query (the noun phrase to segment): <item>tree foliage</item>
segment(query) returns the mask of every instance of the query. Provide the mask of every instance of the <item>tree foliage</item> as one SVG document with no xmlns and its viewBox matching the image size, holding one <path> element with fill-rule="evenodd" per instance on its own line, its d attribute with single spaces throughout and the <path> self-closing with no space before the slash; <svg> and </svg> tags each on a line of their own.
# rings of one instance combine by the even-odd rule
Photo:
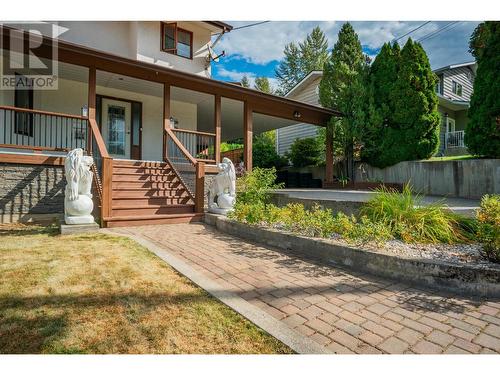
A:
<svg viewBox="0 0 500 375">
<path fill-rule="evenodd" d="M 439 127 L 440 119 L 437 110 L 438 99 L 435 92 L 436 76 L 432 71 L 425 51 L 421 45 L 410 38 L 400 52 L 398 45 L 385 44 L 373 62 L 370 72 L 370 85 L 369 90 L 372 98 L 369 102 L 368 119 L 363 139 L 362 159 L 375 166 L 382 168 L 407 160 L 426 159 L 433 155 L 437 150 L 439 143 Z"/>
<path fill-rule="evenodd" d="M 500 68 L 500 22 L 488 21 L 478 25 L 471 37 L 470 44 L 470 51 L 476 59 L 478 65 L 474 85 L 474 89 L 468 114 L 469 118 L 465 134 L 465 143 L 471 153 L 496 158 L 500 158 L 500 78 L 499 74 Z"/>
<path fill-rule="evenodd" d="M 294 167 L 298 167 L 313 166 L 319 165 L 323 162 L 324 148 L 324 143 L 321 143 L 317 137 L 312 138 L 298 138 L 292 143 L 288 157 L 292 163 Z"/>
<path fill-rule="evenodd" d="M 255 80 L 254 88 L 262 92 L 271 94 L 274 92 L 273 91 L 270 85 L 269 81 L 267 77 L 257 77 Z"/>
<path fill-rule="evenodd" d="M 298 44 L 290 43 L 285 46 L 283 59 L 279 64 L 275 71 L 278 82 L 278 87 L 277 94 L 284 95 L 290 90 L 307 74 L 314 70 L 322 70 L 325 62 L 328 58 L 328 42 L 326 37 L 319 27 L 315 27 L 310 34 L 306 36 L 305 40 Z"/>
<path fill-rule="evenodd" d="M 248 77 L 245 75 L 244 75 L 241 80 L 241 85 L 246 88 L 249 88 L 250 87 L 250 83 Z"/>
<path fill-rule="evenodd" d="M 260 168 L 269 168 L 273 167 L 279 169 L 287 165 L 288 163 L 287 159 L 281 156 L 276 152 L 275 141 L 275 131 L 269 131 L 253 137 L 252 153 L 253 165 Z"/>
<path fill-rule="evenodd" d="M 334 47 L 330 56 L 324 66 L 323 76 L 320 85 L 320 101 L 323 106 L 341 111 L 345 115 L 341 118 L 332 118 L 327 126 L 333 128 L 334 137 L 337 147 L 341 148 L 344 160 L 344 175 L 354 180 L 354 148 L 360 141 L 363 127 L 366 121 L 367 101 L 366 81 L 368 73 L 368 67 L 367 60 L 363 53 L 358 36 L 350 23 L 345 23 L 339 31 L 338 40 Z"/>
</svg>

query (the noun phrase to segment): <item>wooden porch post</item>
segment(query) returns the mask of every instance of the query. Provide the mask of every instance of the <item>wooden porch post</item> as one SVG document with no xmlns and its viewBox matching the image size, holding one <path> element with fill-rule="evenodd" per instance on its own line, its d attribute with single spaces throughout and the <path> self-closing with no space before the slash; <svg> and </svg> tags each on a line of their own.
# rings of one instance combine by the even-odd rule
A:
<svg viewBox="0 0 500 375">
<path fill-rule="evenodd" d="M 216 163 L 219 163 L 221 158 L 221 152 L 220 154 L 221 146 L 221 96 L 218 94 L 216 94 L 215 97 L 214 121 L 215 127 L 215 145 L 214 149 L 215 153 L 215 159 Z"/>
<path fill-rule="evenodd" d="M 95 66 L 89 67 L 88 86 L 88 116 L 89 120 L 91 119 L 96 120 L 96 70 Z M 93 139 L 91 127 L 89 127 L 89 132 L 87 142 L 87 151 L 90 155 L 92 152 L 92 139 Z"/>
<path fill-rule="evenodd" d="M 325 183 L 333 183 L 333 129 L 331 125 L 327 125 L 326 130 L 326 151 L 325 164 L 326 162 L 325 169 Z"/>
<path fill-rule="evenodd" d="M 166 129 L 170 129 L 170 85 L 164 82 L 163 107 L 163 160 L 166 160 L 167 156 L 167 133 Z"/>
<path fill-rule="evenodd" d="M 195 174 L 196 172 L 195 187 L 195 213 L 204 213 L 204 201 L 205 193 L 204 195 L 205 172 L 205 163 L 197 161 L 196 165 L 196 169 Z"/>
<path fill-rule="evenodd" d="M 253 124 L 252 109 L 250 104 L 246 100 L 244 103 L 244 166 L 246 171 L 252 171 L 252 146 L 253 128 Z"/>
</svg>

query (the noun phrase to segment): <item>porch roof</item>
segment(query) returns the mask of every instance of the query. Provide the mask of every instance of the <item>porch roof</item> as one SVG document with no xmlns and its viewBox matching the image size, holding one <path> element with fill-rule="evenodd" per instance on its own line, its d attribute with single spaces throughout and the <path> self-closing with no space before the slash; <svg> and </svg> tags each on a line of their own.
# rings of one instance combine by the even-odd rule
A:
<svg viewBox="0 0 500 375">
<path fill-rule="evenodd" d="M 194 74 L 176 70 L 151 63 L 130 59 L 65 41 L 57 40 L 58 52 L 58 60 L 77 65 L 91 67 L 105 71 L 155 82 L 163 83 L 175 86 L 247 102 L 253 112 L 289 120 L 296 121 L 300 118 L 300 122 L 324 126 L 332 116 L 342 116 L 341 112 L 316 106 L 286 98 L 264 93 L 253 89 L 246 88 L 229 83 L 215 80 Z M 42 55 L 50 59 L 51 51 L 48 37 L 37 51 Z M 9 27 L 1 26 L 1 30 Z"/>
</svg>

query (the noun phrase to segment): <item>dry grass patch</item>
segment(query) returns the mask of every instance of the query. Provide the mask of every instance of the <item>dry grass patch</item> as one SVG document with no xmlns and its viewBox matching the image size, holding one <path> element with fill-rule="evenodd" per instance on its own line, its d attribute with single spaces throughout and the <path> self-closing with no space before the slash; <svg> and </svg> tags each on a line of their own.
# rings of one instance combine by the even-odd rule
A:
<svg viewBox="0 0 500 375">
<path fill-rule="evenodd" d="M 101 234 L 92 234 L 61 237 L 57 235 L 57 228 L 19 226 L 0 226 L 0 353 L 291 353 L 290 349 L 197 287 L 143 247 L 128 239 Z"/>
</svg>

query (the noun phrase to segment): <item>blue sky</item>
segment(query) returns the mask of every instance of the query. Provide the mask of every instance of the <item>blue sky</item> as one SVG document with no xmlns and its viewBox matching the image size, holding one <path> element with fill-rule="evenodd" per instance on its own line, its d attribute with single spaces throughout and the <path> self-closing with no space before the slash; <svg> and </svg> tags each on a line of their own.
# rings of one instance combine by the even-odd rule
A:
<svg viewBox="0 0 500 375">
<path fill-rule="evenodd" d="M 269 78 L 272 85 L 277 85 L 274 76 L 274 70 L 282 57 L 284 47 L 288 42 L 301 42 L 315 26 L 320 26 L 326 35 L 331 49 L 337 40 L 337 35 L 343 21 L 320 22 L 272 21 L 267 23 L 251 27 L 233 31 L 225 35 L 215 47 L 217 53 L 225 50 L 226 56 L 217 63 L 212 63 L 212 78 L 227 81 L 240 81 L 243 75 L 247 75 L 252 83 L 256 76 L 264 76 Z M 450 64 L 472 61 L 472 57 L 468 51 L 468 43 L 471 33 L 479 22 L 472 22 L 432 21 L 398 41 L 402 46 L 410 36 L 415 40 L 422 39 L 421 43 L 427 52 L 433 69 Z M 422 25 L 424 21 L 361 21 L 351 22 L 359 36 L 364 52 L 374 58 L 384 42 L 397 38 Z M 235 27 L 251 24 L 256 21 L 241 21 L 235 22 L 227 21 Z"/>
</svg>

